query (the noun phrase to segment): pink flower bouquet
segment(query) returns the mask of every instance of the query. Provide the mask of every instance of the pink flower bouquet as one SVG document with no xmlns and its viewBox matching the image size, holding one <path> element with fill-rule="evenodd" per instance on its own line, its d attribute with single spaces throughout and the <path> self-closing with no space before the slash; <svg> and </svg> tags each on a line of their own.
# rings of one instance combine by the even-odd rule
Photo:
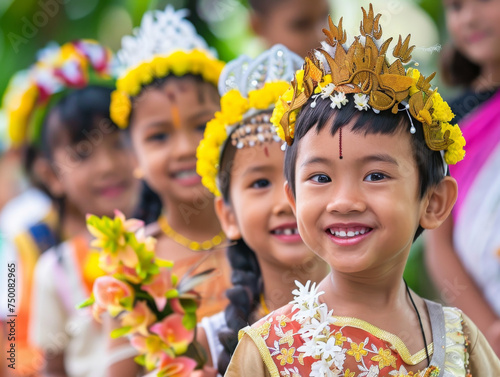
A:
<svg viewBox="0 0 500 377">
<path fill-rule="evenodd" d="M 112 331 L 111 337 L 128 336 L 132 345 L 140 354 L 134 360 L 152 373 L 147 376 L 155 375 L 159 377 L 174 376 L 179 377 L 188 376 L 196 368 L 201 368 L 205 362 L 204 352 L 195 340 L 196 322 L 196 311 L 199 305 L 199 296 L 192 289 L 195 281 L 199 283 L 210 271 L 205 272 L 190 279 L 183 279 L 179 282 L 177 276 L 172 272 L 173 262 L 159 259 L 155 255 L 156 239 L 144 236 L 143 222 L 135 219 L 126 220 L 122 212 L 116 211 L 114 219 L 89 215 L 87 219 L 87 226 L 90 232 L 95 238 L 90 245 L 100 250 L 99 266 L 108 275 L 99 277 L 94 281 L 92 296 L 78 307 L 92 306 L 92 313 L 98 321 L 102 313 L 108 313 L 119 320 L 122 327 Z"/>
</svg>

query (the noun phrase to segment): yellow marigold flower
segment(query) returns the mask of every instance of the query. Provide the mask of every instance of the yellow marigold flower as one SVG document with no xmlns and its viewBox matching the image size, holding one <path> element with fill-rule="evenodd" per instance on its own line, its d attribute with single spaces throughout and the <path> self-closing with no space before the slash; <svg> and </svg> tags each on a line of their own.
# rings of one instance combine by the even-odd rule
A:
<svg viewBox="0 0 500 377">
<path fill-rule="evenodd" d="M 409 68 L 407 71 L 406 75 L 409 77 L 411 77 L 414 79 L 414 83 L 411 86 L 409 90 L 409 95 L 411 96 L 420 91 L 417 87 L 416 85 L 421 74 L 420 73 L 418 69 L 413 68 Z"/>
<path fill-rule="evenodd" d="M 439 93 L 435 92 L 432 97 L 433 104 L 432 108 L 433 108 L 432 118 L 439 121 L 444 122 L 450 122 L 455 116 L 447 102 L 443 100 L 443 99 Z"/>
<path fill-rule="evenodd" d="M 295 78 L 295 80 L 297 83 L 298 88 L 300 88 L 302 92 L 303 88 L 303 86 L 304 70 L 302 69 L 300 70 L 296 71 Z"/>
<path fill-rule="evenodd" d="M 13 107 L 7 110 L 9 136 L 14 146 L 18 146 L 26 140 L 26 134 L 31 114 L 35 106 L 36 101 L 38 97 L 38 88 L 34 85 L 30 85 L 25 91 L 14 100 L 12 101 Z"/>
<path fill-rule="evenodd" d="M 234 89 L 226 93 L 221 99 L 221 111 L 227 124 L 234 124 L 242 120 L 244 113 L 249 110 L 249 105 L 247 100 L 242 96 L 238 90 Z"/>
<path fill-rule="evenodd" d="M 445 123 L 442 125 L 442 129 L 443 135 L 448 129 L 450 132 L 449 138 L 454 141 L 447 149 L 444 157 L 447 164 L 451 165 L 455 164 L 463 159 L 465 155 L 464 147 L 466 142 L 458 125 L 453 126 L 449 123 Z"/>
<path fill-rule="evenodd" d="M 132 106 L 129 97 L 122 91 L 114 90 L 111 95 L 110 116 L 114 123 L 118 125 L 121 128 L 125 128 L 128 126 L 129 118 Z"/>
</svg>

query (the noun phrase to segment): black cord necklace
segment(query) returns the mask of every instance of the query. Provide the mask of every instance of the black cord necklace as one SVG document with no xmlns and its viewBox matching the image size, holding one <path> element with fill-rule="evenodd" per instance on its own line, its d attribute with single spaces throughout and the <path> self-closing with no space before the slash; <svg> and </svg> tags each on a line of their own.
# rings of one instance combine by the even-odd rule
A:
<svg viewBox="0 0 500 377">
<path fill-rule="evenodd" d="M 424 330 L 419 312 L 413 299 L 409 288 L 407 282 L 403 279 L 405 284 L 406 290 L 417 315 L 421 331 L 423 338 L 425 351 L 428 364 L 428 367 L 430 364 L 430 359 L 428 351 L 426 338 Z"/>
</svg>

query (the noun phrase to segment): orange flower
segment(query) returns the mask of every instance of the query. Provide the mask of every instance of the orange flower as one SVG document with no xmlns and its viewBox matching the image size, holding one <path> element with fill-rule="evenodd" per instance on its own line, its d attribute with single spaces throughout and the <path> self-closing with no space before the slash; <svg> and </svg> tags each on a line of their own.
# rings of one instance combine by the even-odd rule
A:
<svg viewBox="0 0 500 377">
<path fill-rule="evenodd" d="M 148 293 L 154 298 L 157 308 L 160 312 L 164 309 L 167 302 L 167 296 L 177 296 L 177 292 L 174 288 L 171 270 L 167 268 L 161 268 L 159 273 L 153 277 L 153 279 L 150 283 L 141 285 L 141 288 Z"/>
<path fill-rule="evenodd" d="M 162 358 L 164 354 L 163 349 L 165 345 L 157 335 L 153 335 L 149 334 L 148 336 L 136 335 L 132 336 L 130 340 L 131 345 L 141 354 L 144 355 L 144 363 L 147 370 L 151 370 L 159 363 Z"/>
<path fill-rule="evenodd" d="M 151 311 L 147 305 L 145 301 L 138 301 L 134 307 L 132 311 L 126 313 L 122 318 L 121 323 L 123 327 L 130 327 L 130 333 L 138 333 L 145 336 L 149 336 L 148 327 L 156 321 L 156 317 Z"/>
<path fill-rule="evenodd" d="M 132 308 L 134 296 L 133 289 L 128 284 L 109 276 L 102 276 L 95 280 L 93 288 L 93 293 L 96 303 L 99 307 L 104 308 L 113 316 L 118 315 L 121 311 Z"/>
<path fill-rule="evenodd" d="M 182 357 L 172 358 L 166 355 L 165 354 L 161 361 L 158 369 L 147 375 L 144 377 L 189 377 L 191 373 L 195 368 L 197 364 L 194 360 L 186 357 Z"/>
<path fill-rule="evenodd" d="M 194 329 L 188 330 L 183 326 L 182 320 L 183 316 L 174 312 L 161 321 L 151 326 L 150 331 L 151 332 L 158 335 L 162 341 L 166 343 L 168 347 L 172 349 L 176 355 L 185 353 L 190 342 L 192 342 L 194 334 Z"/>
</svg>

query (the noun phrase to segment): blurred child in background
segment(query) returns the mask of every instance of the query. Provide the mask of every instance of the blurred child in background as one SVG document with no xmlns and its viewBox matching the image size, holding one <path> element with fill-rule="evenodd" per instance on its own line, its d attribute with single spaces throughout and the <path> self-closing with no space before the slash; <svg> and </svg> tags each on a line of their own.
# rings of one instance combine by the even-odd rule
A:
<svg viewBox="0 0 500 377">
<path fill-rule="evenodd" d="M 450 173 L 457 181 L 459 190 L 457 203 L 449 219 L 438 229 L 428 234 L 426 252 L 428 269 L 441 292 L 441 296 L 444 301 L 460 308 L 474 320 L 490 342 L 496 353 L 500 356 L 500 232 L 500 182 L 498 171 L 500 160 L 500 62 L 500 1 L 444 0 L 445 16 L 452 43 L 442 57 L 443 78 L 447 84 L 461 87 L 463 93 L 450 104 L 467 142 L 467 158 L 463 163 L 450 167 Z"/>
<path fill-rule="evenodd" d="M 26 74 L 25 87 L 17 87 L 19 97 L 14 96 L 8 106 L 10 138 L 15 146 L 26 145 L 26 163 L 37 182 L 52 199 L 54 211 L 52 218 L 35 226 L 16 239 L 15 254 L 20 282 L 19 313 L 19 344 L 33 344 L 43 351 L 43 356 L 18 355 L 18 359 L 29 368 L 42 369 L 46 376 L 77 376 L 98 375 L 103 369 L 105 344 L 100 326 L 93 321 L 89 313 L 78 313 L 74 306 L 87 297 L 93 280 L 98 273 L 96 256 L 89 249 L 89 236 L 86 229 L 85 216 L 89 212 L 112 216 L 114 209 L 119 209 L 130 215 L 138 196 L 138 182 L 133 176 L 133 160 L 125 142 L 125 136 L 109 119 L 110 88 L 109 73 L 111 54 L 107 49 L 90 40 L 80 40 L 60 46 L 53 44 L 40 52 L 38 61 Z M 26 335 L 29 320 L 29 340 Z"/>
<path fill-rule="evenodd" d="M 292 51 L 304 58 L 311 49 L 318 47 L 318 41 L 321 37 L 320 33 L 322 28 L 327 26 L 327 21 L 329 10 L 328 0 L 249 0 L 249 4 L 251 8 L 250 22 L 252 30 L 263 40 L 266 48 L 269 48 L 275 44 L 280 43 Z"/>
</svg>

